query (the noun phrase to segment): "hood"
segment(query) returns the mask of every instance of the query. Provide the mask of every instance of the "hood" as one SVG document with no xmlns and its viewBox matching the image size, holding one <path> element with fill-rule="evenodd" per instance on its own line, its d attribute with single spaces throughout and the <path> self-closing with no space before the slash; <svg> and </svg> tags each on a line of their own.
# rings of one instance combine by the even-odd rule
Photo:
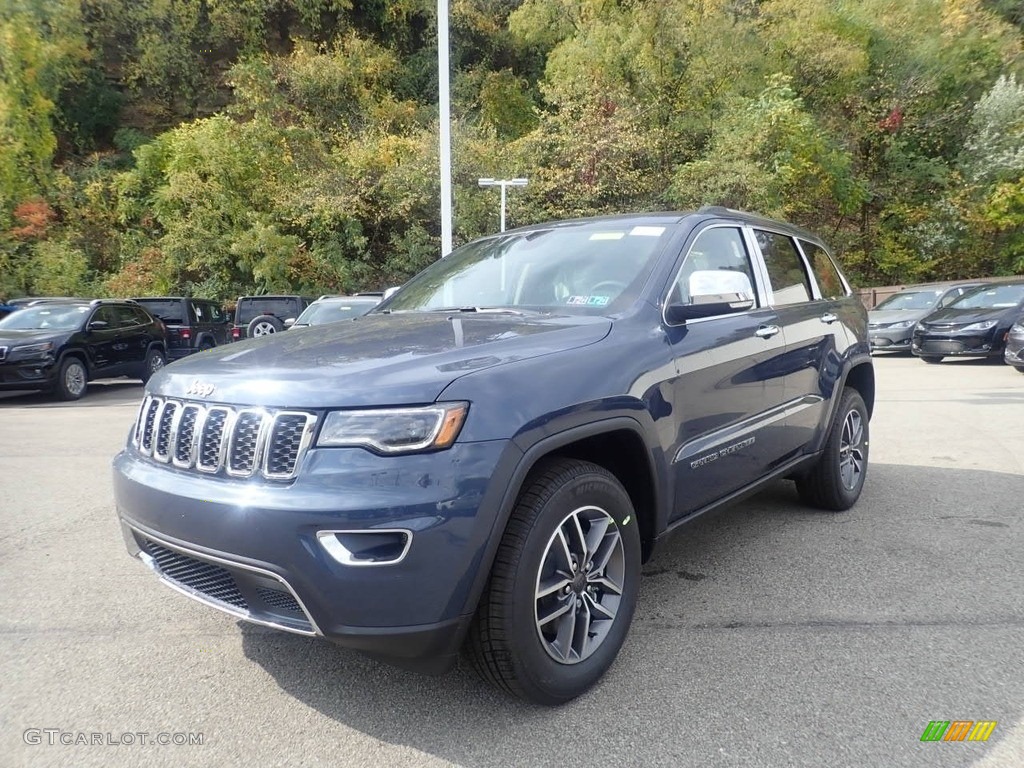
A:
<svg viewBox="0 0 1024 768">
<path fill-rule="evenodd" d="M 982 321 L 999 320 L 1005 315 L 1009 318 L 1019 312 L 1018 308 L 997 307 L 999 308 L 970 308 L 966 309 L 954 308 L 945 308 L 928 315 L 922 322 L 927 325 L 942 324 L 949 324 L 964 325 Z"/>
<path fill-rule="evenodd" d="M 890 324 L 905 321 L 909 321 L 914 322 L 918 321 L 930 313 L 932 309 L 922 309 L 918 310 L 870 310 L 868 313 L 868 320 L 869 324 Z"/>
<path fill-rule="evenodd" d="M 165 396 L 197 399 L 188 389 L 213 390 L 204 401 L 240 405 L 307 408 L 430 403 L 455 379 L 473 371 L 565 351 L 598 342 L 610 332 L 611 322 L 607 318 L 584 316 L 526 316 L 453 312 L 441 313 L 373 314 L 335 323 L 293 329 L 270 336 L 221 346 L 168 365 L 152 378 L 148 390 Z"/>
<path fill-rule="evenodd" d="M 18 346 L 27 344 L 42 343 L 48 341 L 61 342 L 74 332 L 73 330 L 43 329 L 27 329 L 23 330 L 9 329 L 0 329 L 0 346 Z"/>
</svg>

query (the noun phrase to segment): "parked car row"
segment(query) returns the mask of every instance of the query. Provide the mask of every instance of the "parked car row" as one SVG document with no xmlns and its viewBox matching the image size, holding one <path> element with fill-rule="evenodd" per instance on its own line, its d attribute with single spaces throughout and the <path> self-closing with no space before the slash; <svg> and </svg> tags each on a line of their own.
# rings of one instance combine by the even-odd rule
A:
<svg viewBox="0 0 1024 768">
<path fill-rule="evenodd" d="M 241 339 L 267 335 L 294 325 L 301 326 L 337 321 L 365 314 L 383 299 L 383 292 L 353 296 L 322 296 L 319 300 L 297 296 L 245 296 L 238 299 L 234 321 L 215 300 L 186 297 L 143 297 L 121 300 L 105 300 L 74 297 L 27 297 L 0 303 L 0 390 L 34 390 L 51 392 L 61 400 L 75 400 L 85 394 L 89 381 L 101 378 L 130 377 L 145 380 L 164 364 Z"/>
<path fill-rule="evenodd" d="M 946 357 L 968 357 L 1001 359 L 1024 373 L 1024 280 L 1017 279 L 997 282 L 973 283 L 939 286 L 916 286 L 893 295 L 869 312 L 869 335 L 873 351 L 910 352 L 927 363 L 938 364 Z"/>
</svg>

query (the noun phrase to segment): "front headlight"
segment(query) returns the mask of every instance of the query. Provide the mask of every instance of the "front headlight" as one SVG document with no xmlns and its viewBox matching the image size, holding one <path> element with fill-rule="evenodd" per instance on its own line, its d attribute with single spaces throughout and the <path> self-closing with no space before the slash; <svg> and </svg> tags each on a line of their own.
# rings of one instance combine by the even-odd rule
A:
<svg viewBox="0 0 1024 768">
<path fill-rule="evenodd" d="M 394 454 L 444 449 L 453 445 L 463 423 L 469 406 L 467 402 L 441 403 L 426 407 L 333 411 L 327 414 L 317 442 L 318 447 L 359 446 L 384 454 Z"/>
<path fill-rule="evenodd" d="M 914 327 L 917 321 L 911 320 L 902 321 L 890 324 L 887 328 L 894 329 L 902 329 Z"/>
<path fill-rule="evenodd" d="M 54 342 L 44 342 L 35 344 L 16 346 L 9 351 L 8 356 L 8 361 L 25 361 L 45 358 L 51 354 L 54 348 Z"/>
<path fill-rule="evenodd" d="M 993 320 L 989 321 L 982 321 L 965 326 L 960 330 L 973 332 L 976 331 L 983 331 L 991 329 L 996 325 L 996 321 Z"/>
</svg>

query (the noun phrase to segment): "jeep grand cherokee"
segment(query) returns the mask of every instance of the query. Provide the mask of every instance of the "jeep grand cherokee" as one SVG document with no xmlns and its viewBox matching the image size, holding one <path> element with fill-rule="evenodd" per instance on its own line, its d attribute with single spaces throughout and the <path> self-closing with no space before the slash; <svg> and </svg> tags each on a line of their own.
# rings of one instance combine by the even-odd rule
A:
<svg viewBox="0 0 1024 768">
<path fill-rule="evenodd" d="M 794 479 L 804 502 L 830 511 L 854 505 L 865 482 L 874 381 L 863 308 L 818 237 L 784 224 L 715 207 L 694 213 L 633 215 L 542 224 L 476 240 L 435 263 L 365 317 L 244 342 L 181 361 L 152 378 L 127 445 L 114 462 L 115 498 L 128 548 L 170 585 L 199 601 L 249 621 L 330 640 L 409 666 L 438 672 L 450 665 L 463 644 L 482 677 L 523 698 L 552 705 L 578 696 L 601 677 L 623 645 L 636 606 L 641 564 L 667 532 L 776 478 Z"/>
</svg>

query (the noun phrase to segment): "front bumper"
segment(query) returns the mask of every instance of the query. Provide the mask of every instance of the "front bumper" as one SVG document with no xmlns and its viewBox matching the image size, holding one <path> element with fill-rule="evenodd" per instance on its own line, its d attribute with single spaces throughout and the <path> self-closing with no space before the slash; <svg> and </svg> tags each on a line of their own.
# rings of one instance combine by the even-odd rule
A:
<svg viewBox="0 0 1024 768">
<path fill-rule="evenodd" d="M 870 345 L 873 351 L 898 351 L 909 352 L 911 347 L 911 340 L 913 333 L 913 327 L 901 329 L 896 329 L 883 327 L 875 329 L 869 328 L 868 333 Z"/>
<path fill-rule="evenodd" d="M 54 386 L 58 368 L 51 359 L 41 360 L 7 362 L 0 364 L 0 390 L 50 389 Z"/>
<path fill-rule="evenodd" d="M 923 356 L 987 357 L 1001 355 L 1003 351 L 1002 338 L 1002 331 L 995 333 L 988 331 L 969 333 L 923 333 L 914 331 L 911 350 L 914 355 Z"/>
<path fill-rule="evenodd" d="M 149 461 L 127 448 L 114 461 L 114 497 L 128 549 L 175 589 L 238 618 L 302 634 L 322 636 L 335 642 L 430 672 L 446 668 L 454 659 L 475 606 L 470 603 L 509 477 L 521 454 L 508 440 L 459 444 L 438 453 L 383 458 L 358 448 L 310 449 L 298 478 L 288 483 L 206 476 Z M 350 565 L 335 559 L 317 536 L 318 531 L 366 531 L 409 530 L 412 540 L 404 557 L 394 564 Z"/>
</svg>

